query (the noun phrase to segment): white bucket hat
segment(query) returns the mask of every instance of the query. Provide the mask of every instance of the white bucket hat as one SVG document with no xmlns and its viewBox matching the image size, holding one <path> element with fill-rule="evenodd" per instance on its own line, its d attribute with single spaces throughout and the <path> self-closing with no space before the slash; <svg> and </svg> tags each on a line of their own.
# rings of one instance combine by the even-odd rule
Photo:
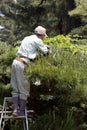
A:
<svg viewBox="0 0 87 130">
<path fill-rule="evenodd" d="M 34 34 L 39 34 L 47 36 L 46 31 L 46 29 L 45 28 L 41 26 L 37 26 L 34 31 L 36 33 Z"/>
</svg>

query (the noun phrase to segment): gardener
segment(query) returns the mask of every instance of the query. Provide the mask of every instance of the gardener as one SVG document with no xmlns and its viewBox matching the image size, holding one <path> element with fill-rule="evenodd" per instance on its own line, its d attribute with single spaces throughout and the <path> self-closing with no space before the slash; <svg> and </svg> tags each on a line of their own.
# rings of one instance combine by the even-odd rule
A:
<svg viewBox="0 0 87 130">
<path fill-rule="evenodd" d="M 35 28 L 34 33 L 33 35 L 25 37 L 22 42 L 16 55 L 16 57 L 13 62 L 12 65 L 11 74 L 11 78 L 12 94 L 13 105 L 14 109 L 13 112 L 13 116 L 19 116 L 17 115 L 24 116 L 25 114 L 25 109 L 27 97 L 29 96 L 29 91 L 27 89 L 25 84 L 24 71 L 28 63 L 32 61 L 36 61 L 34 60 L 36 59 L 39 52 L 40 51 L 45 55 L 47 55 L 49 52 L 49 48 L 48 46 L 43 44 L 43 40 L 46 35 L 46 29 L 44 27 L 40 26 L 39 26 Z M 19 103 L 19 107 L 18 105 Z"/>
</svg>

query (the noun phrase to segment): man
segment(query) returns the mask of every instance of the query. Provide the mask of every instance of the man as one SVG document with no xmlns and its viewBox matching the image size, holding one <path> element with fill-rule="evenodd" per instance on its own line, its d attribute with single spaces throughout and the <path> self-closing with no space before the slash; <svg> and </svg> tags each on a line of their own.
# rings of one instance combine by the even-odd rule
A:
<svg viewBox="0 0 87 130">
<path fill-rule="evenodd" d="M 24 116 L 25 114 L 25 109 L 27 97 L 29 96 L 29 92 L 26 88 L 24 75 L 24 71 L 28 63 L 28 62 L 33 61 L 36 59 L 39 52 L 40 51 L 45 55 L 47 55 L 49 52 L 49 48 L 48 46 L 43 44 L 43 40 L 46 35 L 46 29 L 44 27 L 40 26 L 39 26 L 35 28 L 34 32 L 35 34 L 25 37 L 22 42 L 16 55 L 17 56 L 14 60 L 12 64 L 11 75 L 11 79 L 12 93 L 12 97 L 14 109 L 13 112 L 13 116 L 19 116 L 17 115 Z M 18 105 L 19 103 L 19 107 Z"/>
</svg>

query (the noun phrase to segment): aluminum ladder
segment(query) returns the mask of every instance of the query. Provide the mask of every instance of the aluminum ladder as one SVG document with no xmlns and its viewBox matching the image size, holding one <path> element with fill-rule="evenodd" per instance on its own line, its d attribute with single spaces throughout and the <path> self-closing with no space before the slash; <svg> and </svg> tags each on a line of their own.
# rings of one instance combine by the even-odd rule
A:
<svg viewBox="0 0 87 130">
<path fill-rule="evenodd" d="M 14 120 L 16 122 L 17 120 L 17 122 L 21 121 L 21 125 L 23 129 L 24 130 L 29 130 L 28 121 L 28 117 L 26 107 L 25 110 L 25 115 L 23 116 L 18 116 L 16 117 L 12 116 L 12 110 L 8 110 L 10 109 L 7 107 L 12 106 L 12 97 L 5 97 L 3 103 L 2 111 L 1 112 L 0 125 L 0 130 L 4 130 L 5 124 L 7 120 Z"/>
</svg>

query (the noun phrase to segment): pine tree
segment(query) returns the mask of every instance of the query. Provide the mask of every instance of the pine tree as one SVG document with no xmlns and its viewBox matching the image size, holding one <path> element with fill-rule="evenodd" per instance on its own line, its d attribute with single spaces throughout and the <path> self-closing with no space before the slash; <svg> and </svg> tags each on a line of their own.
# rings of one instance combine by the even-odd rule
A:
<svg viewBox="0 0 87 130">
<path fill-rule="evenodd" d="M 76 17 L 74 18 L 78 17 L 81 21 L 81 23 L 79 27 L 75 29 L 70 33 L 75 34 L 76 34 L 76 33 L 83 36 L 87 36 L 87 0 L 75 0 L 75 5 L 76 7 L 72 10 L 69 12 L 69 15 L 72 17 Z"/>
<path fill-rule="evenodd" d="M 8 40 L 8 43 L 13 44 L 18 40 L 22 40 L 25 36 L 32 34 L 32 32 L 36 26 L 41 25 L 47 28 L 47 32 L 49 36 L 54 36 L 62 33 L 65 34 L 69 32 L 71 28 L 68 27 L 71 22 L 70 20 L 69 22 L 70 17 L 67 12 L 75 7 L 74 0 L 70 1 L 70 0 L 51 0 L 53 1 L 47 0 L 15 0 L 11 1 L 7 0 L 1 0 L 0 9 L 2 14 L 4 14 L 4 17 L 0 17 L 0 25 L 4 26 L 5 27 L 4 31 L 0 31 L 2 32 L 2 35 L 0 36 L 2 40 L 7 42 Z M 5 33 L 5 37 L 3 39 L 3 33 Z M 76 18 L 75 21 L 77 20 Z"/>
</svg>

